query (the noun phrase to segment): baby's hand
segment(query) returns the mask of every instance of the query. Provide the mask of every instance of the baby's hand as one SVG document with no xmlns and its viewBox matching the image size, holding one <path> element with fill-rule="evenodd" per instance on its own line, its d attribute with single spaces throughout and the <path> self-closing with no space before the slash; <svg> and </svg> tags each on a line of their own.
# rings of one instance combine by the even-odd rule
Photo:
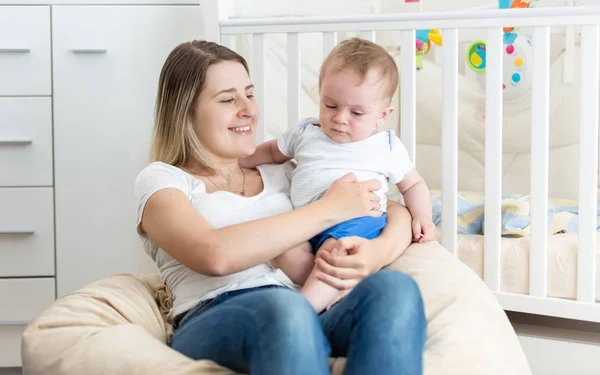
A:
<svg viewBox="0 0 600 375">
<path fill-rule="evenodd" d="M 257 165 L 252 156 L 247 156 L 249 157 L 245 157 L 238 159 L 239 166 L 243 168 L 245 168 L 252 169 L 257 167 Z"/>
<path fill-rule="evenodd" d="M 436 237 L 437 229 L 435 225 L 430 218 L 426 215 L 418 215 L 413 218 L 412 224 L 413 236 L 413 242 L 424 243 L 434 240 Z"/>
</svg>

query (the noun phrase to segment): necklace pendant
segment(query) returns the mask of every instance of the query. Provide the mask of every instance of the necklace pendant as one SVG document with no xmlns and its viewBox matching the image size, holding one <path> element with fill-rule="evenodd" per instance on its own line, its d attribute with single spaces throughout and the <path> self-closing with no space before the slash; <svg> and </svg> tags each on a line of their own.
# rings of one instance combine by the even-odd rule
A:
<svg viewBox="0 0 600 375">
<path fill-rule="evenodd" d="M 245 195 L 245 190 L 242 190 L 240 193 L 241 196 L 245 196 L 246 194 Z"/>
</svg>

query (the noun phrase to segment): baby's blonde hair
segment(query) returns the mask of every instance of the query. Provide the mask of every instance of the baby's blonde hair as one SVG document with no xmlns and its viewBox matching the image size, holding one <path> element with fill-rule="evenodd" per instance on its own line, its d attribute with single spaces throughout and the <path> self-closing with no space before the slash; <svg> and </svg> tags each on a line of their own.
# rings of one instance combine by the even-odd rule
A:
<svg viewBox="0 0 600 375">
<path fill-rule="evenodd" d="M 394 60 L 386 50 L 377 44 L 367 40 L 358 38 L 351 38 L 341 42 L 332 50 L 323 63 L 320 70 L 319 81 L 319 93 L 326 73 L 330 71 L 337 71 L 349 68 L 354 69 L 359 76 L 362 84 L 366 78 L 371 69 L 378 69 L 380 75 L 379 79 L 384 81 L 384 89 L 383 98 L 391 101 L 399 83 L 399 79 L 398 68 Z"/>
</svg>

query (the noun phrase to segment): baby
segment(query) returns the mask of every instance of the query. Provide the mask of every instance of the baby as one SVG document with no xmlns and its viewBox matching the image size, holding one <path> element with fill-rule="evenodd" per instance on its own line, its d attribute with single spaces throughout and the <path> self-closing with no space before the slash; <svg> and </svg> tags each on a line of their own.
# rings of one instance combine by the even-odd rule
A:
<svg viewBox="0 0 600 375">
<path fill-rule="evenodd" d="M 377 179 L 381 182 L 381 187 L 376 193 L 380 199 L 379 204 L 373 201 L 373 210 L 381 210 L 383 215 L 376 217 L 367 216 L 354 219 L 334 226 L 317 235 L 306 244 L 291 249 L 271 261 L 272 266 L 282 269 L 296 284 L 303 285 L 300 291 L 311 303 L 318 313 L 329 307 L 344 295 L 318 278 L 319 272 L 314 264 L 314 254 L 323 251 L 332 252 L 338 239 L 349 236 L 357 236 L 369 239 L 377 237 L 386 224 L 386 196 L 388 181 L 397 185 L 413 218 L 412 227 L 414 240 L 422 243 L 433 240 L 436 235 L 436 228 L 432 221 L 432 209 L 428 187 L 413 165 L 404 146 L 393 131 L 376 131 L 393 111 L 390 103 L 399 81 L 397 65 L 388 53 L 379 45 L 363 39 L 353 38 L 339 43 L 331 52 L 322 65 L 319 78 L 320 107 L 318 119 L 309 119 L 286 131 L 279 139 L 264 143 L 258 146 L 255 154 L 241 161 L 241 165 L 252 168 L 265 163 L 280 163 L 294 158 L 297 163 L 291 183 L 291 200 L 296 209 L 320 198 L 334 181 L 352 171 L 359 181 Z"/>
</svg>

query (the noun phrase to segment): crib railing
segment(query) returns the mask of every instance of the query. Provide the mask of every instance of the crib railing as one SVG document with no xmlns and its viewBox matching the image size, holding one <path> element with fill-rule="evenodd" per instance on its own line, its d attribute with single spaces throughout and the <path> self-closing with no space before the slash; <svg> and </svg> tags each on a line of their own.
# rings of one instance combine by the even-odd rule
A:
<svg viewBox="0 0 600 375">
<path fill-rule="evenodd" d="M 539 26 L 534 29 L 533 42 L 534 69 L 532 73 L 532 98 L 531 159 L 532 167 L 537 168 L 531 170 L 531 188 L 532 192 L 531 211 L 531 226 L 532 236 L 530 242 L 530 295 L 541 297 L 546 297 L 547 276 L 545 271 L 547 267 L 546 249 L 548 232 L 547 225 L 547 219 L 548 205 L 546 197 L 548 197 L 549 135 L 549 68 L 550 42 L 548 26 Z"/>
<path fill-rule="evenodd" d="M 598 69 L 599 57 L 599 24 L 588 24 L 582 27 L 582 52 L 580 110 L 581 115 L 580 134 L 579 221 L 578 283 L 577 293 L 578 301 L 593 302 L 595 298 L 595 267 L 597 196 L 598 174 L 598 114 L 599 96 L 598 87 L 599 73 Z"/>
<path fill-rule="evenodd" d="M 416 164 L 416 93 L 415 30 L 436 28 L 441 30 L 443 37 L 442 180 L 442 243 L 454 255 L 457 251 L 458 127 L 458 29 L 485 28 L 487 33 L 486 47 L 485 176 L 485 228 L 484 281 L 498 296 L 505 309 L 600 322 L 600 304 L 595 304 L 596 218 L 598 175 L 599 35 L 600 8 L 554 8 L 399 14 L 376 14 L 334 17 L 302 17 L 247 19 L 227 19 L 227 1 L 200 1 L 208 13 L 205 31 L 207 37 L 235 49 L 235 36 L 242 34 L 252 34 L 252 79 L 258 104 L 265 107 L 265 34 L 287 34 L 288 77 L 287 82 L 288 124 L 297 123 L 300 115 L 301 71 L 300 41 L 303 33 L 321 33 L 325 57 L 345 32 L 359 32 L 362 37 L 376 42 L 376 31 L 386 30 L 399 32 L 400 48 L 401 139 Z M 577 302 L 547 298 L 547 260 L 548 212 L 550 35 L 552 26 L 581 26 L 582 51 L 580 71 L 581 89 L 580 121 L 579 236 L 577 274 Z M 531 148 L 531 227 L 529 296 L 501 293 L 501 224 L 503 91 L 502 86 L 502 68 L 503 27 L 533 27 L 532 127 Z M 263 115 L 257 130 L 257 141 L 262 142 L 266 136 Z"/>
</svg>

